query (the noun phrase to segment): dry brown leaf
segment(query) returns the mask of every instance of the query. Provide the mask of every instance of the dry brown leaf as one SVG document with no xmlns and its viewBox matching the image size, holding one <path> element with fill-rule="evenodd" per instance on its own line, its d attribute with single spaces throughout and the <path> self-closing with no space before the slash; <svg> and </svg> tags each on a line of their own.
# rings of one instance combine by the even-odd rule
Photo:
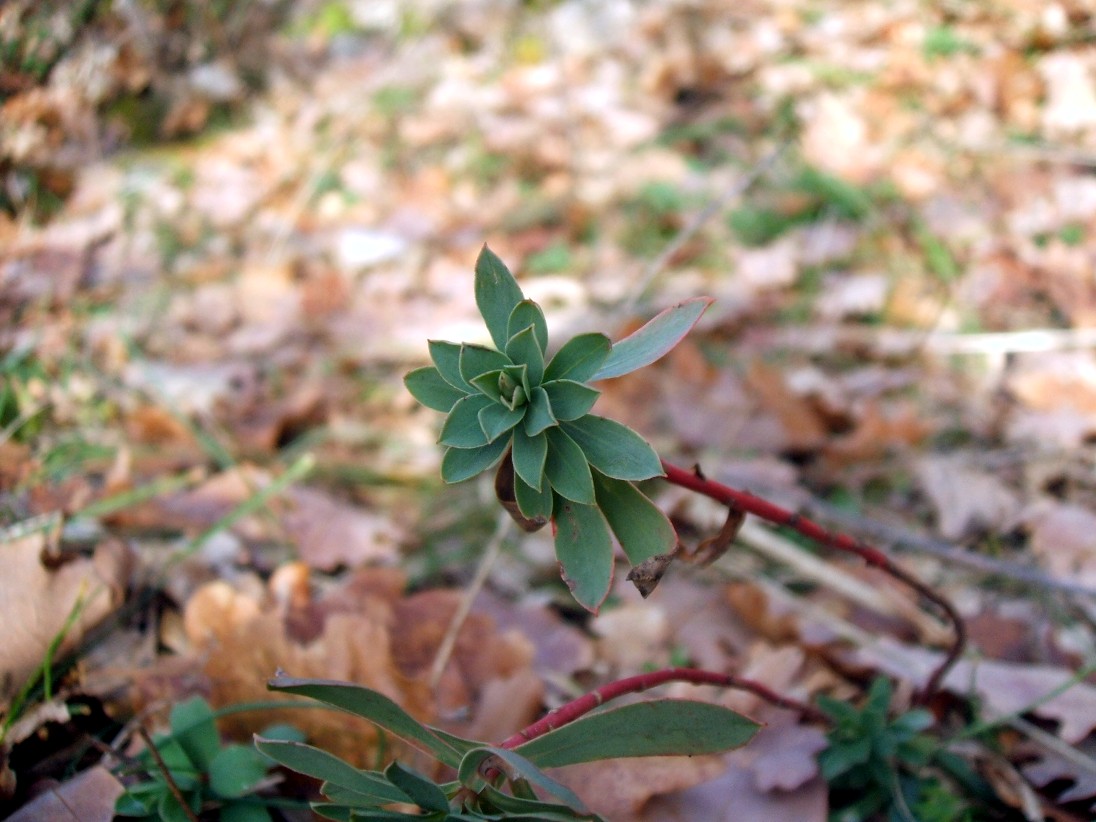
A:
<svg viewBox="0 0 1096 822">
<path fill-rule="evenodd" d="M 119 541 L 111 540 L 101 543 L 90 557 L 79 557 L 52 569 L 42 563 L 47 544 L 46 534 L 40 531 L 0 546 L 4 572 L 0 577 L 0 600 L 3 604 L 7 631 L 0 655 L 0 692 L 5 702 L 43 662 L 49 645 L 62 631 L 68 618 L 79 602 L 79 614 L 68 630 L 55 658 L 71 650 L 91 627 L 100 622 L 122 603 L 131 572 L 132 558 L 127 547 Z"/>
<path fill-rule="evenodd" d="M 295 544 L 301 559 L 313 568 L 330 571 L 340 566 L 354 567 L 365 563 L 391 561 L 398 556 L 399 545 L 405 537 L 403 531 L 389 518 L 377 512 L 365 510 L 337 500 L 320 491 L 304 488 L 294 488 L 289 493 L 283 521 L 286 533 Z"/>
<path fill-rule="evenodd" d="M 649 819 L 643 808 L 655 797 L 693 787 L 713 778 L 723 771 L 724 765 L 720 756 L 695 756 L 691 757 L 654 757 L 619 759 L 591 762 L 551 771 L 552 775 L 577 793 L 592 811 L 616 822 L 629 822 Z"/>
<path fill-rule="evenodd" d="M 989 527 L 996 531 L 1008 530 L 1018 520 L 1020 501 L 1019 496 L 995 475 L 971 466 L 969 456 L 961 455 L 929 455 L 917 460 L 915 467 L 920 486 L 930 499 L 936 512 L 938 530 L 943 537 L 953 540 L 963 539 Z"/>
<path fill-rule="evenodd" d="M 1049 503 L 1037 508 L 1029 518 L 1030 528 L 1030 547 L 1042 566 L 1056 576 L 1080 584 L 1096 585 L 1096 544 L 1093 539 L 1096 534 L 1096 515 L 1088 509 L 1077 505 Z"/>
<path fill-rule="evenodd" d="M 747 382 L 756 399 L 767 413 L 779 421 L 784 431 L 787 449 L 798 451 L 813 451 L 825 441 L 826 429 L 815 408 L 807 399 L 798 395 L 787 386 L 783 373 L 758 361 L 754 361 L 750 365 L 747 375 Z"/>
<path fill-rule="evenodd" d="M 46 788 L 42 787 L 39 794 L 8 818 L 9 822 L 39 822 L 44 819 L 53 822 L 109 822 L 115 818 L 114 811 L 116 801 L 124 791 L 124 787 L 114 775 L 103 766 L 95 766 L 64 782 Z"/>
</svg>

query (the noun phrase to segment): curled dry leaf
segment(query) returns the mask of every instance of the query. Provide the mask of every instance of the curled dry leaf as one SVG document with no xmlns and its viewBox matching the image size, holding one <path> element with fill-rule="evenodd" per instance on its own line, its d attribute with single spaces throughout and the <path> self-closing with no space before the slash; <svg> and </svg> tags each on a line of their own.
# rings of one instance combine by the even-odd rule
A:
<svg viewBox="0 0 1096 822">
<path fill-rule="evenodd" d="M 67 631 L 56 656 L 61 656 L 73 648 L 89 629 L 101 621 L 122 603 L 131 570 L 131 554 L 122 542 L 112 540 L 101 543 L 90 557 L 80 557 L 51 569 L 42 563 L 48 540 L 45 532 L 37 532 L 0 546 L 4 569 L 0 579 L 0 600 L 3 604 L 6 624 L 5 639 L 0 650 L 0 694 L 5 702 L 44 661 L 49 645 L 63 630 L 66 622 L 75 609 L 79 612 L 73 624 Z"/>
<path fill-rule="evenodd" d="M 916 470 L 921 487 L 929 497 L 936 512 L 939 533 L 946 538 L 954 540 L 968 537 L 980 530 L 991 528 L 996 530 L 1007 529 L 1017 519 L 1020 503 L 1018 496 L 997 477 L 974 467 L 965 455 L 926 456 L 917 461 Z"/>
</svg>

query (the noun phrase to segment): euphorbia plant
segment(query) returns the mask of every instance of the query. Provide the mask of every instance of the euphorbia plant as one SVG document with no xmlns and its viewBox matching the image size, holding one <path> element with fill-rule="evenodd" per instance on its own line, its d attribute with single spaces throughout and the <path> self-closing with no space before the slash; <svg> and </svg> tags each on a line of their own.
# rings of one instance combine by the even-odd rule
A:
<svg viewBox="0 0 1096 822">
<path fill-rule="evenodd" d="M 469 479 L 501 462 L 495 481 L 499 497 L 526 531 L 553 523 L 556 553 L 565 579 L 578 603 L 595 612 L 608 593 L 613 573 L 612 533 L 634 567 L 674 550 L 677 538 L 669 520 L 633 483 L 665 475 L 659 457 L 640 435 L 619 422 L 590 413 L 600 393 L 588 383 L 623 375 L 656 361 L 683 339 L 712 300 L 694 297 L 667 309 L 630 336 L 614 344 L 602 333 L 586 333 L 573 337 L 550 356 L 546 319 L 538 304 L 526 298 L 508 268 L 485 246 L 475 266 L 475 298 L 494 346 L 433 340 L 428 344 L 434 365 L 414 370 L 404 378 L 408 389 L 423 405 L 447 414 L 438 442 L 446 448 L 442 463 L 443 480 L 453 483 Z"/>
</svg>

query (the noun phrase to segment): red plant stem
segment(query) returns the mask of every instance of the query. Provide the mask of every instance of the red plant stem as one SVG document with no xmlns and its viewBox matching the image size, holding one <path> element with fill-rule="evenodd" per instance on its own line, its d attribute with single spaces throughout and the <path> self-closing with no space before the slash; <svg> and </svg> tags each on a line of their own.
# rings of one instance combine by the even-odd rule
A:
<svg viewBox="0 0 1096 822">
<path fill-rule="evenodd" d="M 610 682 L 552 711 L 540 719 L 500 743 L 501 748 L 511 749 L 569 723 L 575 720 L 606 702 L 628 693 L 637 693 L 673 681 L 681 681 L 696 684 L 706 684 L 746 690 L 779 707 L 799 712 L 811 721 L 828 722 L 824 714 L 812 706 L 778 694 L 761 683 L 733 675 L 698 669 L 674 667 L 642 674 Z"/>
<path fill-rule="evenodd" d="M 953 624 L 954 640 L 945 658 L 928 679 L 921 697 L 927 699 L 937 692 L 947 673 L 961 656 L 966 644 L 966 631 L 963 619 L 953 604 L 948 599 L 902 568 L 883 552 L 843 533 L 830 531 L 806 517 L 782 508 L 764 499 L 705 478 L 697 472 L 684 469 L 662 460 L 666 481 L 701 494 L 730 507 L 735 507 L 778 525 L 788 527 L 822 546 L 854 554 L 870 565 L 879 568 L 937 606 Z"/>
</svg>

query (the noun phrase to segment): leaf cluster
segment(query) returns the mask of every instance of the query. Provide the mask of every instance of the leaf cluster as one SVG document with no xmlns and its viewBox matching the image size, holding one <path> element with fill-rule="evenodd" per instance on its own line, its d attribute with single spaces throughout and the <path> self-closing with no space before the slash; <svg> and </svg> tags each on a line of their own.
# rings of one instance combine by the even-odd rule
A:
<svg viewBox="0 0 1096 822">
<path fill-rule="evenodd" d="M 197 815 L 210 808 L 219 808 L 219 818 L 225 822 L 271 822 L 272 817 L 255 793 L 272 782 L 268 773 L 275 763 L 251 746 L 238 744 L 223 745 L 209 704 L 199 696 L 174 705 L 170 714 L 170 733 L 157 735 L 152 740 L 160 761 L 147 749 L 137 757 L 140 777 L 118 799 L 115 809 L 116 816 L 166 822 L 187 822 L 191 817 L 180 803 L 169 782 L 174 783 L 191 813 Z M 303 734 L 291 726 L 277 725 L 264 730 L 265 736 L 289 741 L 303 739 Z"/>
<path fill-rule="evenodd" d="M 618 540 L 633 566 L 673 549 L 677 540 L 671 523 L 633 484 L 663 474 L 659 457 L 640 435 L 618 422 L 590 413 L 600 393 L 588 383 L 620 376 L 655 361 L 678 343 L 711 301 L 706 299 L 688 300 L 661 313 L 641 329 L 615 345 L 602 333 L 576 335 L 551 355 L 545 316 L 537 302 L 527 299 L 505 264 L 485 246 L 475 265 L 475 299 L 494 346 L 433 340 L 428 343 L 433 364 L 406 374 L 405 386 L 422 405 L 447 414 L 438 442 L 445 447 L 441 474 L 447 483 L 461 482 L 500 464 L 495 486 L 500 500 L 527 531 L 553 522 L 557 557 L 574 596 L 584 607 L 596 611 L 608 592 L 612 576 L 612 535 Z"/>
<path fill-rule="evenodd" d="M 348 822 L 352 820 L 541 820 L 548 822 L 598 819 L 571 790 L 544 773 L 542 769 L 623 756 L 692 755 L 721 752 L 744 745 L 758 729 L 758 724 L 718 705 L 684 700 L 653 700 L 591 714 L 529 741 L 512 750 L 458 737 L 417 721 L 391 699 L 375 691 L 348 683 L 277 676 L 268 686 L 275 690 L 307 697 L 368 720 L 456 772 L 458 779 L 441 783 L 396 761 L 382 771 L 359 769 L 321 749 L 296 741 L 257 737 L 256 748 L 285 767 L 319 780 L 324 801 L 313 803 L 313 811 L 324 818 Z"/>
<path fill-rule="evenodd" d="M 941 749 L 940 741 L 924 732 L 935 723 L 930 711 L 919 709 L 910 710 L 892 719 L 888 716 L 893 689 L 889 680 L 881 677 L 874 681 L 861 708 L 826 697 L 819 697 L 818 706 L 835 723 L 828 735 L 829 745 L 818 757 L 821 773 L 831 787 L 832 819 L 849 822 L 881 818 L 901 822 L 911 819 L 950 821 L 969 819 L 967 803 L 940 778 L 940 767 L 951 770 L 959 764 Z"/>
</svg>

